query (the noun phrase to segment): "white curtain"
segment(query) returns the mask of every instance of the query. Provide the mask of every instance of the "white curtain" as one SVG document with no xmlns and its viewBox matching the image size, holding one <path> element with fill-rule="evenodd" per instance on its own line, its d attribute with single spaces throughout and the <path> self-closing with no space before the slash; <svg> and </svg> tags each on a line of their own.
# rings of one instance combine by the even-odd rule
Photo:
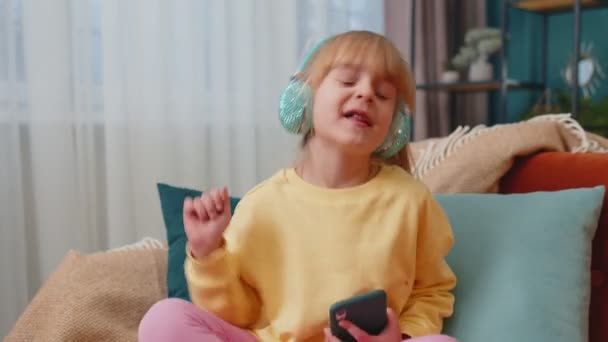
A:
<svg viewBox="0 0 608 342">
<path fill-rule="evenodd" d="M 308 44 L 327 35 L 350 29 L 383 30 L 383 2 L 372 0 L 345 1 L 329 0 L 72 0 L 0 0 L 0 275 L 0 335 L 4 336 L 33 295 L 69 249 L 89 252 L 120 246 L 146 237 L 165 238 L 156 187 L 157 181 L 201 189 L 227 184 L 233 195 L 242 196 L 248 189 L 294 159 L 298 140 L 284 132 L 277 121 L 278 97 Z"/>
</svg>

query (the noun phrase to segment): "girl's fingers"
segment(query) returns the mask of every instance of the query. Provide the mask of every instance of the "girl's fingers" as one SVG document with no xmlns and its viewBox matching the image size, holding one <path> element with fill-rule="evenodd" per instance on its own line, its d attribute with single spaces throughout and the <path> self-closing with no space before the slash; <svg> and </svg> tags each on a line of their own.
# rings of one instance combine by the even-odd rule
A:
<svg viewBox="0 0 608 342">
<path fill-rule="evenodd" d="M 196 211 L 195 211 L 192 198 L 188 197 L 187 196 L 184 200 L 183 209 L 183 213 L 185 217 L 189 217 L 190 218 L 194 215 L 196 215 Z"/>
<path fill-rule="evenodd" d="M 218 215 L 213 198 L 210 196 L 203 196 L 202 199 L 202 204 L 209 218 L 209 219 L 214 220 Z"/>
<path fill-rule="evenodd" d="M 202 197 L 197 197 L 194 201 L 193 205 L 198 216 L 198 219 L 203 222 L 208 221 L 210 218 L 204 205 Z"/>
<path fill-rule="evenodd" d="M 230 207 L 230 198 L 229 193 L 227 187 L 223 187 L 222 192 L 221 190 L 222 195 L 223 203 L 224 208 L 229 209 Z"/>
<path fill-rule="evenodd" d="M 369 339 L 370 336 L 364 331 L 352 323 L 348 321 L 344 320 L 345 321 L 340 321 L 339 325 L 344 329 L 348 331 L 357 341 Z"/>
<path fill-rule="evenodd" d="M 211 191 L 210 196 L 215 206 L 215 208 L 218 213 L 222 213 L 223 211 L 223 207 L 224 203 L 223 198 L 223 191 L 216 189 L 215 189 Z"/>
</svg>

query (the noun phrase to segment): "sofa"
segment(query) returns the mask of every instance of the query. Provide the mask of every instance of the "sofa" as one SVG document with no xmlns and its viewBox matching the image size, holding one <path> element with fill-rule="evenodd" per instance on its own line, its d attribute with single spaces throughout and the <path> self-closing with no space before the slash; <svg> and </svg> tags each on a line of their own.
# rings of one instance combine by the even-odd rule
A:
<svg viewBox="0 0 608 342">
<path fill-rule="evenodd" d="M 460 129 L 447 137 L 413 144 L 413 155 L 419 167 L 416 176 L 426 183 L 455 218 L 453 222 L 457 232 L 455 254 L 468 250 L 479 250 L 479 245 L 470 244 L 459 234 L 468 232 L 462 230 L 479 224 L 479 212 L 486 202 L 507 203 L 533 203 L 537 198 L 550 203 L 554 197 L 569 205 L 581 205 L 577 200 L 568 200 L 568 188 L 576 191 L 608 186 L 608 140 L 586 138 L 583 130 L 566 114 L 503 127 Z M 118 249 L 90 254 L 69 251 L 55 271 L 44 283 L 4 341 L 136 341 L 138 323 L 150 306 L 160 299 L 175 296 L 175 278 L 184 274 L 175 258 L 184 253 L 183 246 L 172 247 L 172 234 L 183 234 L 178 231 L 170 231 L 166 215 L 172 215 L 179 226 L 180 207 L 169 210 L 159 204 L 159 210 L 163 210 L 168 231 L 166 240 L 147 239 Z M 545 302 L 546 307 L 518 307 L 519 312 L 535 311 L 541 314 L 518 316 L 518 322 L 537 320 L 533 326 L 537 335 L 543 336 L 544 327 L 557 333 L 561 340 L 600 342 L 608 341 L 608 200 L 605 192 L 596 193 L 594 219 L 579 218 L 591 227 L 562 234 L 560 243 L 568 245 L 567 236 L 581 243 L 571 248 L 564 248 L 564 253 L 576 259 L 577 274 L 568 278 L 578 284 L 577 310 L 561 312 L 561 308 Z M 445 327 L 456 332 L 459 324 L 492 333 L 497 329 L 503 329 L 502 339 L 462 339 L 462 341 L 538 341 L 544 338 L 531 339 L 503 321 L 506 310 L 491 303 L 488 312 L 481 312 L 472 320 L 471 310 L 456 310 L 456 319 L 450 319 Z M 477 282 L 473 284 L 465 273 L 477 270 L 482 258 L 464 260 L 465 265 L 458 265 L 458 256 L 450 255 L 458 269 L 459 281 L 456 305 L 461 309 L 474 299 L 489 308 L 484 297 L 467 292 L 471 285 L 489 288 L 489 299 L 504 295 L 487 286 L 485 275 L 477 271 Z M 563 266 L 560 262 L 562 252 L 541 239 L 539 249 L 547 248 L 540 271 L 544 268 L 555 270 Z M 529 293 L 518 299 L 513 290 L 527 291 L 526 284 L 520 280 L 514 283 L 523 288 L 514 290 L 502 281 L 497 285 L 511 294 L 502 304 L 527 304 Z M 575 216 L 578 208 L 570 209 L 567 214 L 548 215 L 554 219 L 542 221 L 556 226 L 556 231 L 569 229 L 560 225 L 560 220 Z M 503 222 L 497 226 L 486 220 L 487 228 L 519 231 L 521 236 L 531 226 L 522 227 Z M 565 322 L 575 326 L 565 328 L 575 339 L 565 339 L 558 334 L 565 329 L 552 329 Z M 502 244 L 502 259 L 522 259 L 522 255 L 511 255 L 507 244 Z M 573 293 L 563 290 L 559 283 L 550 290 L 559 296 L 568 297 Z M 509 221 L 508 214 L 497 207 L 494 213 L 502 221 Z M 553 317 L 562 318 L 554 322 Z"/>
</svg>

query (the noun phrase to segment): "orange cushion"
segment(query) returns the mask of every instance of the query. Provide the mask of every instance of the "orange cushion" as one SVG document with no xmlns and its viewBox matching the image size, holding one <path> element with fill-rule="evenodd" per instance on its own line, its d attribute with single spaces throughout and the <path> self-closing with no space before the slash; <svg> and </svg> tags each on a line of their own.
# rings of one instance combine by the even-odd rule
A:
<svg viewBox="0 0 608 342">
<path fill-rule="evenodd" d="M 575 154 L 563 152 L 544 152 L 528 157 L 518 159 L 511 170 L 501 180 L 500 193 L 521 193 L 539 191 L 554 191 L 566 189 L 603 185 L 608 189 L 608 154 Z M 590 342 L 608 341 L 608 191 L 607 191 L 604 198 L 604 203 L 597 231 L 593 242 L 592 263 L 591 268 L 592 280 L 590 316 Z"/>
</svg>

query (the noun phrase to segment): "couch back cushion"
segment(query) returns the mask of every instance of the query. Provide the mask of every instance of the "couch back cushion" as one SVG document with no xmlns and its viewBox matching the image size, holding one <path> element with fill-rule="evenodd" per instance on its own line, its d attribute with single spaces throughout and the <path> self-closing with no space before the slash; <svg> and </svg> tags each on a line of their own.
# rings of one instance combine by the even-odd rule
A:
<svg viewBox="0 0 608 342">
<path fill-rule="evenodd" d="M 501 180 L 500 193 L 522 193 L 540 191 L 553 191 L 576 188 L 603 185 L 608 189 L 608 154 L 575 154 L 563 152 L 544 152 L 528 157 L 518 159 L 511 170 Z M 602 211 L 593 244 L 591 274 L 592 283 L 590 313 L 590 342 L 608 341 L 608 287 L 608 190 L 605 195 Z"/>
</svg>

